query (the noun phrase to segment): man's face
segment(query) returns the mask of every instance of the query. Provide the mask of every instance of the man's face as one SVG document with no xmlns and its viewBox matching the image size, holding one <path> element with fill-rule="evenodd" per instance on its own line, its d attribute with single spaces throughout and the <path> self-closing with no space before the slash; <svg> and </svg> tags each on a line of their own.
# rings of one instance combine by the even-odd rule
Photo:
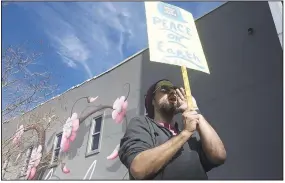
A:
<svg viewBox="0 0 285 183">
<path fill-rule="evenodd" d="M 160 87 L 155 91 L 154 96 L 153 104 L 155 109 L 160 112 L 166 114 L 174 114 L 177 108 L 177 95 L 175 89 L 175 87 L 172 87 L 164 85 Z"/>
</svg>

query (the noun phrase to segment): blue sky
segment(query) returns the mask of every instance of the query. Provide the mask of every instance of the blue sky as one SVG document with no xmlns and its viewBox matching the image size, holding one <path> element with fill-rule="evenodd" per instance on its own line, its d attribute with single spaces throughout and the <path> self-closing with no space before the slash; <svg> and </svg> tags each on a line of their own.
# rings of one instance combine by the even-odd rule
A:
<svg viewBox="0 0 285 183">
<path fill-rule="evenodd" d="M 143 2 L 19 2 L 8 4 L 2 8 L 2 48 L 11 45 L 18 45 L 23 44 L 27 52 L 34 51 L 43 53 L 43 55 L 38 61 L 39 65 L 44 66 L 53 76 L 53 82 L 59 85 L 59 90 L 54 94 L 59 94 L 76 85 L 107 70 L 138 51 L 147 47 L 147 35 L 146 28 L 145 11 Z M 167 2 L 184 9 L 192 13 L 195 19 L 202 16 L 223 3 L 221 2 Z M 33 67 L 34 71 L 41 67 Z"/>
</svg>

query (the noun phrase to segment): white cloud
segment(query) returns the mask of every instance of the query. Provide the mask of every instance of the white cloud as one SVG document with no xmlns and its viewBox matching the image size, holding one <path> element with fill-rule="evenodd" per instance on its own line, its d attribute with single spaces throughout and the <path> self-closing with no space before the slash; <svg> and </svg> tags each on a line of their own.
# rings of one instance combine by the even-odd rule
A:
<svg viewBox="0 0 285 183">
<path fill-rule="evenodd" d="M 137 51 L 147 46 L 147 34 L 145 20 L 144 2 L 76 2 L 72 3 L 56 2 L 51 3 L 41 2 L 37 3 L 21 3 L 30 11 L 36 12 L 37 17 L 41 18 L 37 22 L 50 39 L 51 44 L 67 66 L 73 69 L 83 69 L 89 78 L 102 72 L 104 69 L 109 68 L 121 61 L 135 51 Z M 196 14 L 202 15 L 217 6 L 220 3 L 201 2 L 197 3 L 173 3 L 187 7 L 196 8 Z"/>
<path fill-rule="evenodd" d="M 62 59 L 69 67 L 76 68 L 76 62 L 77 62 L 83 65 L 87 72 L 90 78 L 91 76 L 92 78 L 92 74 L 88 68 L 87 64 L 86 66 L 86 60 L 87 62 L 90 56 L 89 51 L 83 43 L 73 34 L 67 34 L 61 38 L 54 36 L 50 39 L 53 39 L 56 45 L 56 47 L 58 51 L 57 52 L 62 58 Z"/>
<path fill-rule="evenodd" d="M 121 61 L 126 57 L 126 48 L 130 48 L 139 50 L 146 46 L 146 42 L 147 38 L 146 31 L 144 11 L 144 7 L 142 2 L 87 2 L 65 3 L 58 2 L 52 3 L 45 3 L 41 2 L 30 4 L 25 7 L 30 11 L 34 11 L 40 18 L 40 25 L 50 39 L 51 44 L 67 66 L 76 69 L 83 68 L 88 76 L 91 77 L 102 72 L 102 68 L 109 68 Z M 91 70 L 91 68 L 97 68 L 98 70 Z"/>
</svg>

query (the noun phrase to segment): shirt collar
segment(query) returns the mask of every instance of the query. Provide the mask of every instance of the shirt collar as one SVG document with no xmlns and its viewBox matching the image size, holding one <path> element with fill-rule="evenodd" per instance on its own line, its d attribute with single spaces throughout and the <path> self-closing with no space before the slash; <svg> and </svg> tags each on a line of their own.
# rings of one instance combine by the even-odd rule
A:
<svg viewBox="0 0 285 183">
<path fill-rule="evenodd" d="M 177 135 L 178 131 L 179 132 L 181 131 L 179 130 L 177 122 L 174 122 L 174 124 L 171 124 L 162 122 L 158 122 L 159 125 L 164 127 L 168 129 L 168 130 L 172 132 L 173 135 Z"/>
</svg>

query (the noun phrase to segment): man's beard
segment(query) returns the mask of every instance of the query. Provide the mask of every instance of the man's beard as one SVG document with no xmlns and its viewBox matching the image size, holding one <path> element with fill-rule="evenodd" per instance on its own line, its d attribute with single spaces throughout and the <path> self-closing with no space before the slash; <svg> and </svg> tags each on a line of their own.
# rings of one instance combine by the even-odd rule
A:
<svg viewBox="0 0 285 183">
<path fill-rule="evenodd" d="M 166 117 L 170 117 L 174 115 L 175 114 L 177 109 L 176 105 L 175 105 L 172 103 L 166 104 L 168 103 L 164 103 L 159 106 L 159 111 L 162 115 Z"/>
</svg>

